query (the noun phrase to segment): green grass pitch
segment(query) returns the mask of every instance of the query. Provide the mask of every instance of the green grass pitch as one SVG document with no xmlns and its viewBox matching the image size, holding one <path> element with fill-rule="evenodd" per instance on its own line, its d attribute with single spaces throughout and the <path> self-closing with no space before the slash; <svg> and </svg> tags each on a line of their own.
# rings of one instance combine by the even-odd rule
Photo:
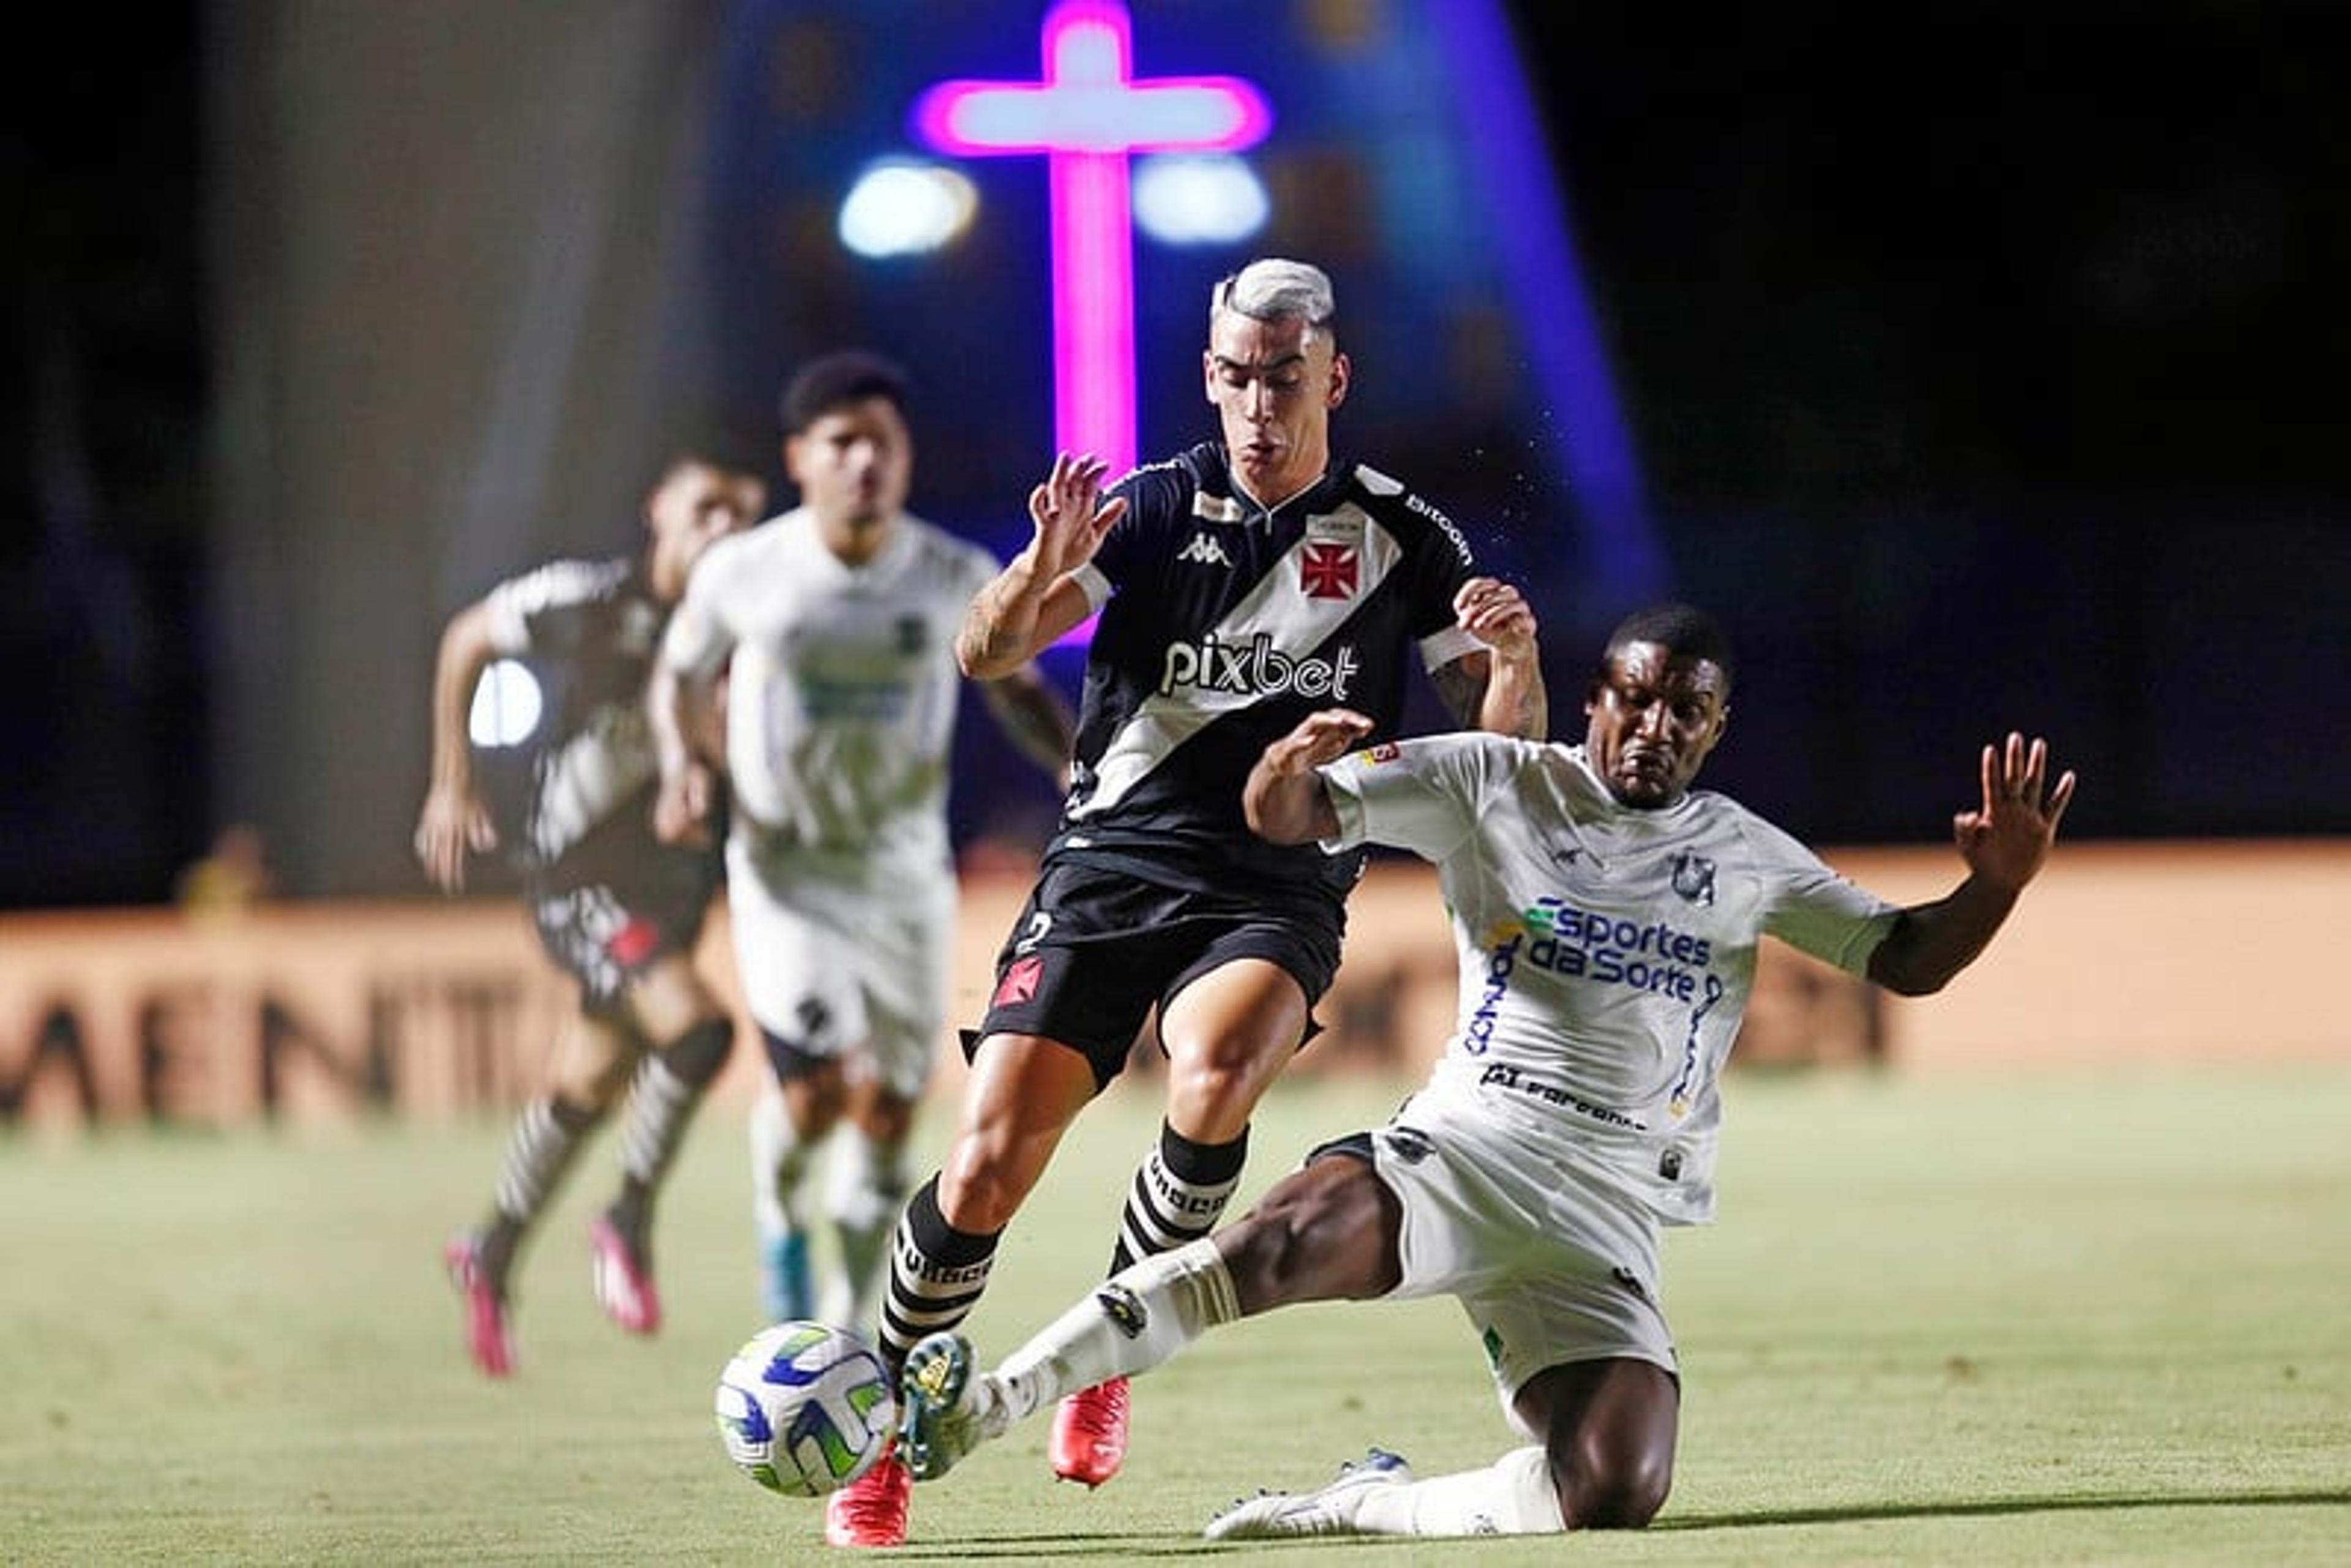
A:
<svg viewBox="0 0 2351 1568">
<path fill-rule="evenodd" d="M 1674 1497 L 1649 1532 L 1533 1542 L 1295 1543 L 1257 1553 L 1336 1562 L 1704 1563 L 2351 1563 L 2351 1068 L 1923 1082 L 1856 1072 L 1731 1079 L 1719 1226 L 1670 1237 L 1666 1296 L 1686 1361 L 1682 1442 Z M 788 1563 L 820 1561 L 820 1505 L 766 1495 L 726 1463 L 709 1412 L 712 1378 L 757 1322 L 742 1126 L 724 1112 L 696 1129 L 664 1205 L 657 1254 L 670 1322 L 651 1342 L 622 1337 L 591 1304 L 582 1228 L 612 1179 L 609 1131 L 585 1158 L 518 1272 L 521 1375 L 493 1386 L 465 1364 L 438 1245 L 486 1201 L 506 1127 L 0 1138 L 0 1563 Z M 1446 1303 L 1318 1306 L 1228 1327 L 1138 1385 L 1135 1440 L 1124 1475 L 1095 1494 L 1050 1479 L 1038 1421 L 918 1494 L 907 1562 L 1101 1562 L 1248 1554 L 1198 1541 L 1200 1524 L 1238 1492 L 1315 1485 L 1373 1441 L 1405 1452 L 1423 1474 L 1484 1464 L 1510 1443 L 1458 1310 Z M 1153 1085 L 1123 1086 L 1084 1117 L 1005 1246 L 973 1335 L 998 1354 L 1100 1277 L 1121 1192 L 1157 1116 Z M 1262 1188 L 1321 1137 L 1381 1121 L 1403 1086 L 1294 1080 L 1270 1100 L 1257 1127 L 1249 1192 Z M 937 1111 L 921 1134 L 928 1170 L 944 1128 Z"/>
</svg>

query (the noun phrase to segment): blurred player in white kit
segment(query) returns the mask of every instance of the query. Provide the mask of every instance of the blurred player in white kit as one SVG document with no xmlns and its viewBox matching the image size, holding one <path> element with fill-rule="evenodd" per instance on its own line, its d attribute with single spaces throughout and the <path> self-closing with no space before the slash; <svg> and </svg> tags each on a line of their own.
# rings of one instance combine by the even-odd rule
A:
<svg viewBox="0 0 2351 1568">
<path fill-rule="evenodd" d="M 1000 570 L 991 554 L 904 510 L 914 466 L 905 378 L 898 366 L 872 353 L 845 350 L 811 361 L 792 378 L 780 401 L 784 460 L 799 504 L 706 553 L 668 628 L 651 688 L 663 777 L 656 825 L 674 842 L 706 832 L 719 781 L 687 739 L 723 700 L 730 810 L 726 851 L 734 950 L 748 1008 L 774 1072 L 753 1113 L 752 1159 L 764 1309 L 771 1321 L 812 1316 L 852 1327 L 870 1321 L 883 1249 L 904 1199 L 904 1149 L 944 1024 L 957 894 L 946 808 L 961 679 L 952 645 L 971 597 Z M 992 714 L 1019 749 L 1056 778 L 1066 765 L 1071 732 L 1068 709 L 1031 664 L 979 685 Z M 819 1300 L 810 1247 L 816 1150 L 834 1144 L 822 1209 L 836 1234 L 835 1269 Z"/>
</svg>

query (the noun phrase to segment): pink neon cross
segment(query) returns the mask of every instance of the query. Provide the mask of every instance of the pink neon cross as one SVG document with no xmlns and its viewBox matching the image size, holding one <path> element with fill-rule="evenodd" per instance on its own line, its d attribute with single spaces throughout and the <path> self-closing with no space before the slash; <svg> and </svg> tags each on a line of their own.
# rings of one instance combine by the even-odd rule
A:
<svg viewBox="0 0 2351 1568">
<path fill-rule="evenodd" d="M 1136 152 L 1233 151 L 1257 143 L 1271 128 L 1271 110 L 1253 84 L 1228 76 L 1132 79 L 1130 13 L 1115 0 L 1064 0 L 1047 14 L 1040 31 L 1044 78 L 1037 83 L 950 79 L 928 89 L 912 111 L 914 132 L 941 152 L 966 156 L 1042 154 L 1048 159 L 1053 286 L 1056 440 L 1061 450 L 1095 455 L 1116 477 L 1134 465 L 1137 446 L 1130 156 Z"/>
</svg>

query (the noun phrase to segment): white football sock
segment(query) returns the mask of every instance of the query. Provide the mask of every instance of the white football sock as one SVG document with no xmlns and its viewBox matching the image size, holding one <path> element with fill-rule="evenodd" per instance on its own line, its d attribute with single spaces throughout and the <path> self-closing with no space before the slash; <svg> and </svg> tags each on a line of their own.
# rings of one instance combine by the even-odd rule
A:
<svg viewBox="0 0 2351 1568">
<path fill-rule="evenodd" d="M 904 1143 L 882 1145 L 853 1122 L 844 1122 L 833 1133 L 826 1207 L 836 1228 L 840 1245 L 841 1272 L 827 1284 L 821 1319 L 831 1323 L 863 1324 L 872 1319 L 883 1277 L 883 1254 L 906 1199 Z"/>
<path fill-rule="evenodd" d="M 1510 1451 L 1488 1469 L 1366 1490 L 1353 1522 L 1364 1534 L 1454 1536 L 1561 1532 L 1566 1527 L 1543 1448 L 1529 1447 Z"/>
<path fill-rule="evenodd" d="M 759 1093 L 750 1113 L 748 1133 L 755 1221 L 761 1238 L 782 1237 L 805 1229 L 806 1197 L 811 1150 L 793 1124 L 782 1094 L 770 1082 Z"/>
<path fill-rule="evenodd" d="M 1113 1376 L 1141 1374 L 1167 1361 L 1211 1327 L 1238 1319 L 1240 1312 L 1233 1283 L 1214 1241 L 1205 1239 L 1143 1260 L 1115 1275 L 1006 1359 L 993 1375 L 1002 1388 L 1009 1418 L 1017 1421 L 1068 1395 Z"/>
</svg>

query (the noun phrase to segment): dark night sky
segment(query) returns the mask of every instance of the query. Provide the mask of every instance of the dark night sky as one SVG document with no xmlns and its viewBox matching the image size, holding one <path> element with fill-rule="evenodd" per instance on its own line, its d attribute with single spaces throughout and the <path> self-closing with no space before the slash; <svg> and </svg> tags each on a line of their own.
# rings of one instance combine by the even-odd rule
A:
<svg viewBox="0 0 2351 1568">
<path fill-rule="evenodd" d="M 1820 489 L 1824 470 L 1963 499 L 2028 488 L 2170 497 L 2343 495 L 2326 324 L 2338 318 L 2351 124 L 2303 8 L 2253 5 L 2131 7 L 2068 18 L 2065 7 L 1931 14 L 1799 5 L 1749 11 L 1739 33 L 1693 44 L 1687 20 L 1657 7 L 1593 19 L 1583 7 L 1524 5 L 1526 33 L 1539 40 L 1553 131 L 1659 474 L 1671 499 L 1699 506 Z M 1771 420 L 1786 402 L 1802 402 L 1837 438 L 1813 447 Z M 1899 467 L 1871 476 L 1872 458 L 1899 455 Z"/>
<path fill-rule="evenodd" d="M 2351 667 L 2340 602 L 2351 569 L 2341 374 L 2351 128 L 2310 7 L 2210 5 L 1917 12 L 1799 5 L 1749 11 L 1732 34 L 1693 42 L 1687 18 L 1654 7 L 1595 19 L 1583 6 L 1520 6 L 1544 62 L 1545 100 L 1656 498 L 1691 593 L 1734 618 L 1750 654 L 1740 746 L 1725 747 L 1714 782 L 1770 802 L 1801 831 L 1876 838 L 1926 837 L 1949 776 L 1942 725 L 2047 727 L 2089 776 L 2074 828 L 2105 837 L 2343 831 L 2351 827 L 2340 683 Z M 1841 781 L 1856 757 L 1880 788 L 1857 802 Z"/>
<path fill-rule="evenodd" d="M 1952 807 L 1949 755 L 1909 758 L 1914 727 L 2048 725 L 2093 775 L 2075 817 L 2084 834 L 2115 837 L 2351 831 L 2344 702 L 2346 472 L 2341 288 L 2351 250 L 2351 128 L 2315 5 L 1981 8 L 1750 7 L 1708 37 L 1683 8 L 1598 7 L 1520 4 L 1590 280 L 1681 591 L 1728 614 L 1748 654 L 1740 732 L 1714 779 L 1811 836 L 1925 837 Z M 0 250 L 6 349 L 0 417 L 9 441 L 0 578 L 4 639 L 1 907 L 157 898 L 207 836 L 202 528 L 207 402 L 202 295 L 198 11 L 183 5 L 121 28 L 100 11 L 7 21 L 11 57 L 57 60 L 46 94 L 11 98 L 4 171 L 16 239 Z M 1884 786 L 1864 801 L 1841 788 L 1856 757 Z"/>
</svg>

